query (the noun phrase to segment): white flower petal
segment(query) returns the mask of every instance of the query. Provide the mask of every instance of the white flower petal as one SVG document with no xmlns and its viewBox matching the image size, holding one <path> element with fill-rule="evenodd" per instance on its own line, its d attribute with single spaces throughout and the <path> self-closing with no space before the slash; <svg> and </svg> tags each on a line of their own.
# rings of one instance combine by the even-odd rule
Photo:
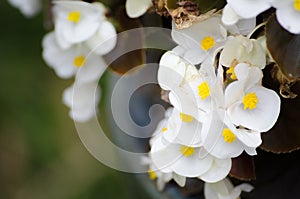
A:
<svg viewBox="0 0 300 199">
<path fill-rule="evenodd" d="M 90 38 L 86 41 L 87 46 L 96 54 L 100 55 L 104 55 L 111 51 L 115 46 L 117 41 L 116 31 L 114 27 L 110 22 L 107 21 L 103 21 L 105 22 L 102 22 L 97 32 Z"/>
<path fill-rule="evenodd" d="M 277 19 L 281 26 L 291 33 L 296 34 L 300 34 L 300 22 L 299 24 L 300 16 L 300 12 L 294 9 L 293 5 L 293 1 L 289 1 L 287 0 L 283 2 L 285 3 L 285 4 L 281 6 L 276 6 L 276 13 Z"/>
<path fill-rule="evenodd" d="M 218 118 L 217 114 L 214 114 L 212 119 L 213 121 L 211 122 L 209 130 L 205 140 L 204 141 L 204 147 L 206 151 L 212 155 L 218 158 L 223 159 L 240 156 L 239 155 L 243 152 L 243 146 L 239 139 L 235 139 L 234 141 L 230 143 L 225 141 L 222 135 L 223 130 L 227 128 L 229 128 L 223 123 L 222 118 Z"/>
<path fill-rule="evenodd" d="M 39 0 L 8 0 L 9 3 L 13 6 L 19 9 L 24 16 L 28 17 L 32 17 L 36 15 L 41 9 L 42 8 L 41 1 Z"/>
<path fill-rule="evenodd" d="M 249 130 L 239 129 L 238 129 L 234 132 L 238 139 L 246 145 L 246 146 L 255 148 L 261 145 L 262 142 L 260 133 L 258 132 L 249 132 Z"/>
<path fill-rule="evenodd" d="M 136 18 L 139 17 L 145 13 L 152 5 L 152 1 L 150 0 L 126 0 L 125 8 L 126 8 L 127 15 L 132 18 Z"/>
<path fill-rule="evenodd" d="M 201 158 L 197 155 L 199 152 L 199 148 L 195 148 L 195 151 L 193 155 L 189 157 L 182 156 L 171 166 L 173 171 L 178 174 L 182 176 L 191 177 L 197 177 L 201 175 L 210 169 L 213 159 L 213 157 L 209 155 L 205 156 L 206 157 Z M 180 150 L 180 146 L 179 144 L 177 149 L 178 151 Z"/>
<path fill-rule="evenodd" d="M 258 41 L 253 39 L 249 39 L 240 35 L 228 41 L 225 45 L 220 57 L 220 63 L 225 66 L 230 68 L 232 63 L 235 59 L 238 63 L 247 63 L 253 66 L 254 66 L 258 67 L 262 69 L 265 67 L 266 63 L 266 53 Z"/>
<path fill-rule="evenodd" d="M 206 182 L 213 183 L 221 180 L 225 178 L 228 174 L 231 168 L 231 159 L 219 159 L 215 158 L 210 169 L 205 173 L 200 176 L 199 178 Z"/>
<path fill-rule="evenodd" d="M 227 3 L 234 9 L 237 14 L 243 18 L 247 18 L 246 19 L 255 17 L 259 14 L 268 9 L 272 6 L 271 5 L 269 2 L 269 0 L 227 0 Z"/>
<path fill-rule="evenodd" d="M 237 14 L 228 3 L 223 9 L 222 20 L 222 21 L 225 25 L 230 26 L 236 24 L 239 20 L 240 17 Z"/>
<path fill-rule="evenodd" d="M 184 187 L 186 182 L 186 177 L 179 175 L 175 173 L 173 173 L 173 178 L 176 183 L 181 187 Z"/>
<path fill-rule="evenodd" d="M 280 99 L 278 95 L 272 90 L 259 86 L 247 90 L 247 93 L 255 93 L 258 99 L 257 108 L 250 110 L 248 109 L 244 110 L 244 107 L 241 101 L 232 106 L 228 110 L 228 114 L 234 124 L 238 126 L 240 125 L 252 130 L 260 132 L 265 132 L 269 130 L 273 127 L 279 115 L 280 109 Z"/>
<path fill-rule="evenodd" d="M 76 77 L 76 81 L 81 83 L 82 82 L 87 82 L 98 81 L 101 76 L 104 72 L 106 70 L 107 66 L 105 62 L 101 56 L 90 53 L 86 58 L 84 65 L 78 70 Z"/>
<path fill-rule="evenodd" d="M 184 77 L 186 68 L 185 63 L 182 62 L 179 56 L 173 53 L 175 52 L 167 51 L 161 58 L 158 71 L 158 84 L 159 82 L 161 88 L 165 90 L 171 90 L 175 87 L 179 85 L 182 81 Z"/>
</svg>

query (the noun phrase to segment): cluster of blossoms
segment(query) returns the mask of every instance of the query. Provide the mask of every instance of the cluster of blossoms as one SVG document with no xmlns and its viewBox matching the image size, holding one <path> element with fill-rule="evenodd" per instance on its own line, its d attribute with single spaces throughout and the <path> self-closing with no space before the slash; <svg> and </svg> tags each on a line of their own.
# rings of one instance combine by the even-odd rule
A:
<svg viewBox="0 0 300 199">
<path fill-rule="evenodd" d="M 186 177 L 191 178 L 198 178 L 206 182 L 205 194 L 207 198 L 224 198 L 215 196 L 225 194 L 223 190 L 213 189 L 223 183 L 228 184 L 227 176 L 231 170 L 232 158 L 236 158 L 244 152 L 251 156 L 256 155 L 256 148 L 262 144 L 261 133 L 269 131 L 277 121 L 280 110 L 280 98 L 274 91 L 262 86 L 263 70 L 266 65 L 267 52 L 263 44 L 263 38 L 257 39 L 251 39 L 245 35 L 249 34 L 255 27 L 255 19 L 246 19 L 230 26 L 223 24 L 221 15 L 216 14 L 203 21 L 199 21 L 186 29 L 178 30 L 173 25 L 172 38 L 178 45 L 171 51 L 166 52 L 161 58 L 158 73 L 158 80 L 160 87 L 168 93 L 169 100 L 172 107 L 166 111 L 165 117 L 158 126 L 150 141 L 151 150 L 149 154 L 150 174 L 151 178 L 156 178 L 160 188 L 163 188 L 164 184 L 173 178 L 180 186 L 184 186 Z M 226 191 L 226 198 L 237 198 L 236 191 Z M 250 185 L 241 185 L 239 192 L 252 190 Z"/>
<path fill-rule="evenodd" d="M 203 18 L 198 17 L 189 28 L 179 29 L 173 20 L 172 27 L 172 39 L 178 45 L 163 55 L 160 60 L 157 79 L 160 86 L 166 95 L 171 106 L 165 113 L 165 117 L 158 125 L 150 140 L 150 148 L 149 156 L 144 160 L 149 166 L 149 177 L 156 181 L 159 190 L 163 190 L 167 182 L 173 180 L 180 186 L 185 186 L 187 178 L 197 178 L 205 182 L 204 191 L 206 199 L 213 199 L 222 198 L 235 199 L 239 197 L 242 191 L 250 192 L 253 188 L 250 184 L 244 184 L 234 187 L 229 180 L 228 176 L 232 167 L 232 159 L 238 157 L 243 153 L 252 156 L 257 155 L 256 150 L 262 143 L 261 134 L 269 131 L 275 124 L 279 116 L 281 103 L 280 98 L 274 91 L 262 86 L 263 70 L 272 58 L 266 46 L 266 37 L 251 38 L 257 27 L 257 16 L 271 8 L 275 9 L 277 21 L 288 32 L 294 34 L 300 34 L 300 0 L 229 0 L 221 12 L 210 11 Z M 46 35 L 43 41 L 43 57 L 45 61 L 56 73 L 60 78 L 67 79 L 75 76 L 75 83 L 65 90 L 63 96 L 63 101 L 70 109 L 70 116 L 76 121 L 85 122 L 93 117 L 100 98 L 100 91 L 98 87 L 98 81 L 106 68 L 106 64 L 102 56 L 111 51 L 116 45 L 116 30 L 106 17 L 106 8 L 99 2 L 89 3 L 77 0 L 58 0 L 52 2 L 54 30 Z M 128 16 L 132 18 L 141 17 L 152 5 L 152 0 L 127 0 L 125 5 Z M 41 7 L 41 0 L 7 0 L 13 5 L 19 8 L 27 16 L 31 16 L 37 13 Z"/>
<path fill-rule="evenodd" d="M 61 78 L 66 79 L 75 76 L 75 80 L 74 84 L 65 90 L 63 96 L 63 100 L 66 105 L 70 107 L 70 115 L 75 121 L 84 122 L 90 119 L 95 115 L 95 111 L 99 101 L 100 95 L 100 91 L 97 87 L 99 79 L 106 68 L 106 64 L 102 57 L 113 49 L 116 43 L 116 31 L 113 25 L 109 22 L 105 16 L 106 10 L 103 4 L 99 3 L 88 3 L 80 1 L 53 1 L 54 30 L 45 36 L 42 43 L 43 47 L 43 57 L 46 62 L 56 73 Z"/>
</svg>

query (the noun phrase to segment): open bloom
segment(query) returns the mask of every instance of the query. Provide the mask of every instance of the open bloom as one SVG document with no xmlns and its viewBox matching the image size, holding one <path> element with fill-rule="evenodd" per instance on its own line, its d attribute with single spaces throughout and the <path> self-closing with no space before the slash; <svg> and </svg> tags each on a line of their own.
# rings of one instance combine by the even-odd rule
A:
<svg viewBox="0 0 300 199">
<path fill-rule="evenodd" d="M 27 17 L 31 17 L 37 14 L 41 9 L 41 0 L 8 0 L 9 3 L 13 6 L 17 8 L 21 11 L 21 13 Z"/>
<path fill-rule="evenodd" d="M 260 132 L 265 132 L 271 129 L 274 125 L 278 118 L 280 110 L 280 98 L 274 91 L 261 86 L 261 80 L 263 75 L 261 70 L 256 67 L 251 67 L 247 64 L 241 64 L 237 65 L 234 70 L 238 81 L 229 84 L 225 91 L 225 105 L 227 108 L 227 113 L 229 117 L 233 124 L 249 129 Z"/>
<path fill-rule="evenodd" d="M 167 122 L 161 129 L 162 138 L 166 140 L 166 142 L 170 142 L 185 145 L 192 146 L 194 147 L 201 146 L 202 143 L 201 138 L 202 124 L 198 121 L 192 116 L 183 113 L 174 108 L 172 111 L 172 113 Z"/>
<path fill-rule="evenodd" d="M 273 0 L 272 5 L 272 6 L 276 8 L 276 13 L 277 19 L 281 26 L 283 27 L 290 32 L 294 34 L 300 34 L 300 22 L 299 24 L 300 18 L 300 1 L 298 0 L 283 0 L 285 1 L 279 0 Z"/>
<path fill-rule="evenodd" d="M 251 185 L 244 183 L 235 187 L 233 185 L 228 178 L 225 178 L 224 180 L 214 183 L 205 183 L 204 188 L 204 194 L 206 199 L 237 199 L 241 198 L 239 197 L 242 191 L 249 192 L 253 190 L 253 188 Z"/>
<path fill-rule="evenodd" d="M 60 77 L 65 79 L 77 75 L 77 82 L 88 82 L 98 80 L 104 71 L 106 67 L 106 65 L 102 57 L 91 52 L 88 48 L 81 44 L 76 45 L 66 50 L 61 48 L 57 43 L 55 34 L 52 32 L 46 35 L 43 41 L 43 57 L 47 64 L 55 70 L 56 74 Z"/>
<path fill-rule="evenodd" d="M 247 130 L 242 128 L 236 128 L 231 122 L 228 118 L 224 110 L 216 110 L 216 112 L 211 115 L 211 120 L 208 124 L 207 130 L 202 132 L 203 139 L 204 141 L 203 145 L 206 150 L 212 155 L 216 157 L 221 159 L 238 157 L 244 150 L 250 155 L 256 155 L 256 149 L 262 142 L 260 133 L 251 130 Z"/>
<path fill-rule="evenodd" d="M 100 99 L 100 90 L 98 86 L 98 82 L 96 81 L 82 84 L 78 83 L 75 80 L 75 83 L 64 91 L 63 96 L 63 100 L 64 104 L 68 106 L 70 109 L 70 117 L 79 122 L 85 122 L 92 118 L 92 117 L 96 116 L 97 111 L 97 107 Z"/>
<path fill-rule="evenodd" d="M 166 143 L 161 139 L 157 139 L 153 144 L 150 152 L 150 156 L 153 162 L 156 167 L 163 172 L 173 172 L 181 176 L 190 177 L 198 177 L 204 180 L 211 182 L 216 182 L 225 178 L 228 174 L 230 170 L 231 166 L 231 159 L 218 159 L 209 154 L 203 147 L 194 147 L 171 143 Z"/>
<path fill-rule="evenodd" d="M 198 64 L 205 60 L 209 56 L 209 52 L 217 46 L 218 46 L 218 43 L 223 41 L 226 39 L 227 35 L 226 29 L 222 26 L 221 21 L 221 16 L 214 16 L 203 21 L 195 22 L 191 27 L 184 29 L 178 30 L 173 23 L 172 32 L 172 37 L 174 41 L 179 45 L 172 50 L 181 56 L 186 60 L 193 64 Z"/>
<path fill-rule="evenodd" d="M 59 45 L 63 48 L 69 48 L 72 44 L 79 43 L 85 41 L 94 35 L 99 28 L 101 23 L 104 19 L 105 9 L 103 5 L 99 3 L 95 3 L 91 4 L 86 2 L 80 1 L 54 1 L 53 11 L 54 17 L 55 28 L 55 32 Z"/>
<path fill-rule="evenodd" d="M 214 67 L 211 65 L 206 65 L 201 67 L 200 71 L 193 65 L 187 63 L 181 58 L 173 52 L 166 52 L 162 57 L 160 62 L 160 66 L 158 72 L 158 82 L 162 88 L 166 90 L 170 90 L 169 96 L 171 104 L 178 110 L 183 113 L 192 116 L 197 120 L 201 122 L 203 117 L 201 117 L 212 109 L 213 102 L 216 98 L 215 96 L 221 88 L 218 88 L 221 86 L 217 77 L 214 71 Z"/>
<path fill-rule="evenodd" d="M 150 0 L 126 0 L 125 8 L 126 8 L 127 15 L 132 18 L 136 18 L 139 17 L 145 13 L 152 5 L 152 1 Z"/>
</svg>

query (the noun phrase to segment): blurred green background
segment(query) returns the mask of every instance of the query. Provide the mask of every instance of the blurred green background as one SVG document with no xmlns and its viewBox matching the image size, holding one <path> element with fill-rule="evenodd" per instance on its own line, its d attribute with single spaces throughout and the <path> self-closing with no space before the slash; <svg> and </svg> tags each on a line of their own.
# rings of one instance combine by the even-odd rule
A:
<svg viewBox="0 0 300 199">
<path fill-rule="evenodd" d="M 106 167 L 93 158 L 83 146 L 77 134 L 73 122 L 68 115 L 68 108 L 63 105 L 61 100 L 63 90 L 71 84 L 72 80 L 62 80 L 57 77 L 52 69 L 46 66 L 41 57 L 41 41 L 46 31 L 43 25 L 43 18 L 42 14 L 31 19 L 26 19 L 17 9 L 13 8 L 5 1 L 1 1 L 0 14 L 0 58 L 1 62 L 0 89 L 0 107 L 1 112 L 0 121 L 0 198 L 7 199 L 19 199 L 23 198 L 38 199 L 67 199 L 112 198 L 124 199 L 129 197 L 130 189 L 127 185 L 132 176 L 118 172 Z"/>
</svg>

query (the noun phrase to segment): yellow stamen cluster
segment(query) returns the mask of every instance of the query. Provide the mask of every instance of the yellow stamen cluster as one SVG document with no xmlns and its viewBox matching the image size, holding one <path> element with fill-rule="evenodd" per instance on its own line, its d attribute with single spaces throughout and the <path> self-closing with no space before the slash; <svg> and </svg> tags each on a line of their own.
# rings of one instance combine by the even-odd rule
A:
<svg viewBox="0 0 300 199">
<path fill-rule="evenodd" d="M 151 169 L 149 169 L 148 172 L 149 177 L 151 180 L 155 180 L 157 177 L 156 173 Z"/>
<path fill-rule="evenodd" d="M 242 101 L 242 102 L 244 105 L 244 110 L 248 109 L 247 108 L 251 110 L 255 108 L 256 108 L 258 101 L 259 101 L 255 93 L 247 93 L 244 97 Z"/>
<path fill-rule="evenodd" d="M 192 122 L 194 120 L 193 116 L 188 115 L 183 113 L 180 113 L 180 119 L 184 122 Z"/>
<path fill-rule="evenodd" d="M 165 127 L 163 127 L 161 131 L 163 133 L 167 131 L 169 129 Z"/>
<path fill-rule="evenodd" d="M 73 12 L 70 12 L 67 19 L 72 22 L 76 23 L 80 21 L 81 16 L 80 12 L 76 11 L 71 11 Z"/>
<path fill-rule="evenodd" d="M 295 10 L 300 11 L 300 0 L 294 0 L 294 6 Z"/>
<path fill-rule="evenodd" d="M 195 151 L 193 147 L 190 147 L 182 145 L 180 148 L 180 151 L 184 156 L 189 157 L 193 155 Z"/>
<path fill-rule="evenodd" d="M 237 80 L 237 78 L 235 74 L 234 69 L 236 67 L 232 66 L 226 71 L 226 74 L 231 74 L 230 77 L 232 80 Z"/>
<path fill-rule="evenodd" d="M 78 68 L 82 67 L 84 65 L 85 61 L 85 56 L 81 55 L 76 57 L 75 58 L 73 62 L 74 66 Z"/>
<path fill-rule="evenodd" d="M 207 51 L 212 48 L 215 44 L 215 42 L 214 38 L 210 36 L 207 36 L 203 38 L 200 43 L 202 49 L 206 51 Z"/>
<path fill-rule="evenodd" d="M 233 133 L 229 128 L 225 128 L 222 133 L 222 135 L 224 139 L 225 142 L 230 143 L 234 142 L 236 139 L 236 137 Z"/>
<path fill-rule="evenodd" d="M 198 93 L 202 100 L 203 100 L 210 96 L 210 89 L 208 83 L 205 81 L 201 83 L 198 87 Z"/>
</svg>

